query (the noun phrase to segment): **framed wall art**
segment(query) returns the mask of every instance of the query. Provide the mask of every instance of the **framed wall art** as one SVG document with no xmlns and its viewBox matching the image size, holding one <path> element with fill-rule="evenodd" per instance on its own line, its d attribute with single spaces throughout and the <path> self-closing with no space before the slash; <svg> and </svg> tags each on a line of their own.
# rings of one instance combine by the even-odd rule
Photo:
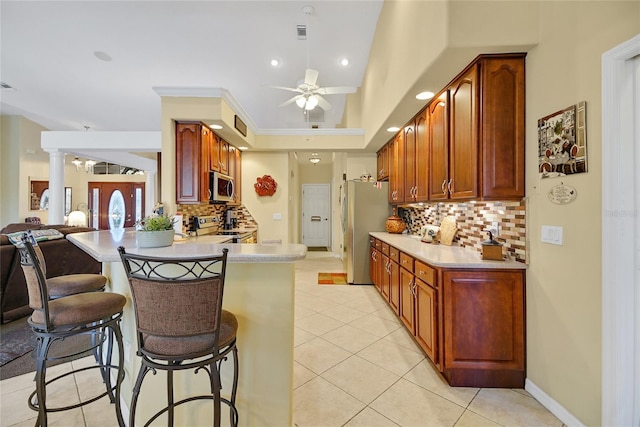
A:
<svg viewBox="0 0 640 427">
<path fill-rule="evenodd" d="M 558 177 L 587 172 L 586 118 L 586 102 L 583 101 L 538 120 L 538 140 L 539 172 L 542 178 Z"/>
</svg>

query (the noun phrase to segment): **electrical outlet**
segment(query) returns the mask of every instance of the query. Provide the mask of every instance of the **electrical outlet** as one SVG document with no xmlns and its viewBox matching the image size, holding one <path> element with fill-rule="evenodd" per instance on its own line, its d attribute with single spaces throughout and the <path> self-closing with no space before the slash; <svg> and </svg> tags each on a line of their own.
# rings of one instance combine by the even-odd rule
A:
<svg viewBox="0 0 640 427">
<path fill-rule="evenodd" d="M 129 341 L 124 340 L 124 349 L 125 363 L 127 363 L 128 364 L 130 360 L 129 360 L 131 348 L 131 345 Z"/>
<path fill-rule="evenodd" d="M 491 225 L 490 230 L 494 236 L 499 236 L 500 229 L 499 222 L 497 221 L 493 221 Z"/>
</svg>

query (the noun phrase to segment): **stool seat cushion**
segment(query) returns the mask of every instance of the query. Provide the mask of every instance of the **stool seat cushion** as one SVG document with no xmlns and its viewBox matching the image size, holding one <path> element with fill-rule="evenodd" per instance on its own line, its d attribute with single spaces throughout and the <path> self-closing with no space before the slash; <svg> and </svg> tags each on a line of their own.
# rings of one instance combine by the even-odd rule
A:
<svg viewBox="0 0 640 427">
<path fill-rule="evenodd" d="M 107 277 L 97 274 L 71 274 L 46 279 L 50 299 L 53 299 L 85 292 L 95 292 L 103 289 L 107 281 Z"/>
<path fill-rule="evenodd" d="M 163 356 L 181 356 L 191 354 L 197 354 L 213 350 L 215 343 L 215 339 L 214 334 L 203 334 L 192 336 L 163 336 L 144 333 L 142 335 L 144 351 Z M 230 312 L 222 309 L 219 342 L 218 348 L 222 349 L 233 342 L 237 334 L 238 324 L 237 318 Z"/>
<path fill-rule="evenodd" d="M 58 327 L 70 325 L 82 325 L 98 321 L 109 317 L 116 314 L 121 311 L 126 303 L 126 298 L 121 294 L 105 292 L 90 292 L 73 295 L 49 301 L 49 316 L 52 325 Z M 35 310 L 30 319 L 32 324 L 42 324 L 44 327 L 45 320 L 43 310 Z"/>
</svg>

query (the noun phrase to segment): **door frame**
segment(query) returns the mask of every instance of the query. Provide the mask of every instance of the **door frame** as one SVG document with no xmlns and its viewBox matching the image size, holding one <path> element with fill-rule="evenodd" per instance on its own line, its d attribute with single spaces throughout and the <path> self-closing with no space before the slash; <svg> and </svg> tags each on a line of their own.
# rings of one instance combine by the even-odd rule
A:
<svg viewBox="0 0 640 427">
<path fill-rule="evenodd" d="M 634 250 L 634 245 L 639 239 L 640 228 L 638 191 L 640 187 L 640 175 L 637 171 L 640 166 L 640 130 L 634 126 L 634 118 L 640 114 L 640 98 L 638 85 L 633 91 L 634 73 L 638 73 L 638 60 L 632 60 L 640 54 L 640 34 L 602 54 L 602 282 L 602 425 L 640 425 L 640 361 L 640 314 L 637 309 L 640 303 L 640 272 L 640 257 Z M 635 152 L 635 158 L 629 154 Z"/>
</svg>

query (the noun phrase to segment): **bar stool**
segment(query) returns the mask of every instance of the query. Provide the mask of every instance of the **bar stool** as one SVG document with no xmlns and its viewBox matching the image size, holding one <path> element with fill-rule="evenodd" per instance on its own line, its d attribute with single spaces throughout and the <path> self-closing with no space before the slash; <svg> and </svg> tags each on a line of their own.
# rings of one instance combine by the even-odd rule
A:
<svg viewBox="0 0 640 427">
<path fill-rule="evenodd" d="M 21 264 L 27 284 L 30 306 L 34 311 L 28 321 L 37 339 L 37 344 L 34 355 L 36 361 L 35 390 L 28 398 L 29 407 L 38 412 L 37 426 L 47 426 L 47 413 L 63 411 L 86 405 L 106 396 L 116 405 L 116 416 L 120 426 L 124 426 L 120 402 L 120 387 L 124 377 L 123 361 L 124 353 L 121 332 L 119 326 L 126 298 L 120 294 L 104 292 L 88 292 L 50 299 L 47 281 L 43 272 L 38 255 L 29 235 L 26 232 L 22 243 L 17 246 L 21 259 Z M 106 391 L 99 395 L 68 406 L 49 408 L 46 403 L 46 388 L 52 383 L 65 377 L 89 369 L 100 369 L 106 384 Z M 97 365 L 78 369 L 47 380 L 46 372 L 49 361 L 69 361 L 85 351 L 49 358 L 48 354 L 52 344 L 57 341 L 62 341 L 69 337 L 88 333 L 97 338 L 87 350 L 95 350 L 97 346 L 101 350 L 106 342 L 107 362 L 100 356 Z M 113 348 L 113 340 L 114 336 L 118 349 L 118 366 L 110 364 Z M 111 384 L 111 369 L 117 369 L 116 384 Z"/>
<path fill-rule="evenodd" d="M 222 308 L 224 284 L 228 249 L 223 249 L 222 255 L 210 255 L 200 258 L 174 258 L 170 259 L 127 253 L 124 247 L 118 247 L 129 282 L 135 310 L 138 346 L 137 355 L 141 357 L 141 367 L 134 387 L 130 408 L 129 426 L 134 426 L 136 407 L 143 380 L 147 373 L 162 370 L 167 371 L 167 406 L 157 412 L 146 422 L 145 427 L 166 412 L 169 426 L 174 425 L 174 408 L 184 403 L 205 399 L 213 400 L 214 426 L 219 426 L 221 417 L 221 403 L 228 405 L 231 425 L 238 426 L 238 413 L 235 405 L 238 379 L 238 362 L 236 342 L 238 323 L 235 316 Z M 195 373 L 204 372 L 208 374 L 211 394 L 188 397 L 174 403 L 173 371 L 195 369 Z M 233 382 L 229 398 L 221 397 L 220 370 L 222 361 L 226 360 L 229 354 L 233 355 Z"/>
</svg>

